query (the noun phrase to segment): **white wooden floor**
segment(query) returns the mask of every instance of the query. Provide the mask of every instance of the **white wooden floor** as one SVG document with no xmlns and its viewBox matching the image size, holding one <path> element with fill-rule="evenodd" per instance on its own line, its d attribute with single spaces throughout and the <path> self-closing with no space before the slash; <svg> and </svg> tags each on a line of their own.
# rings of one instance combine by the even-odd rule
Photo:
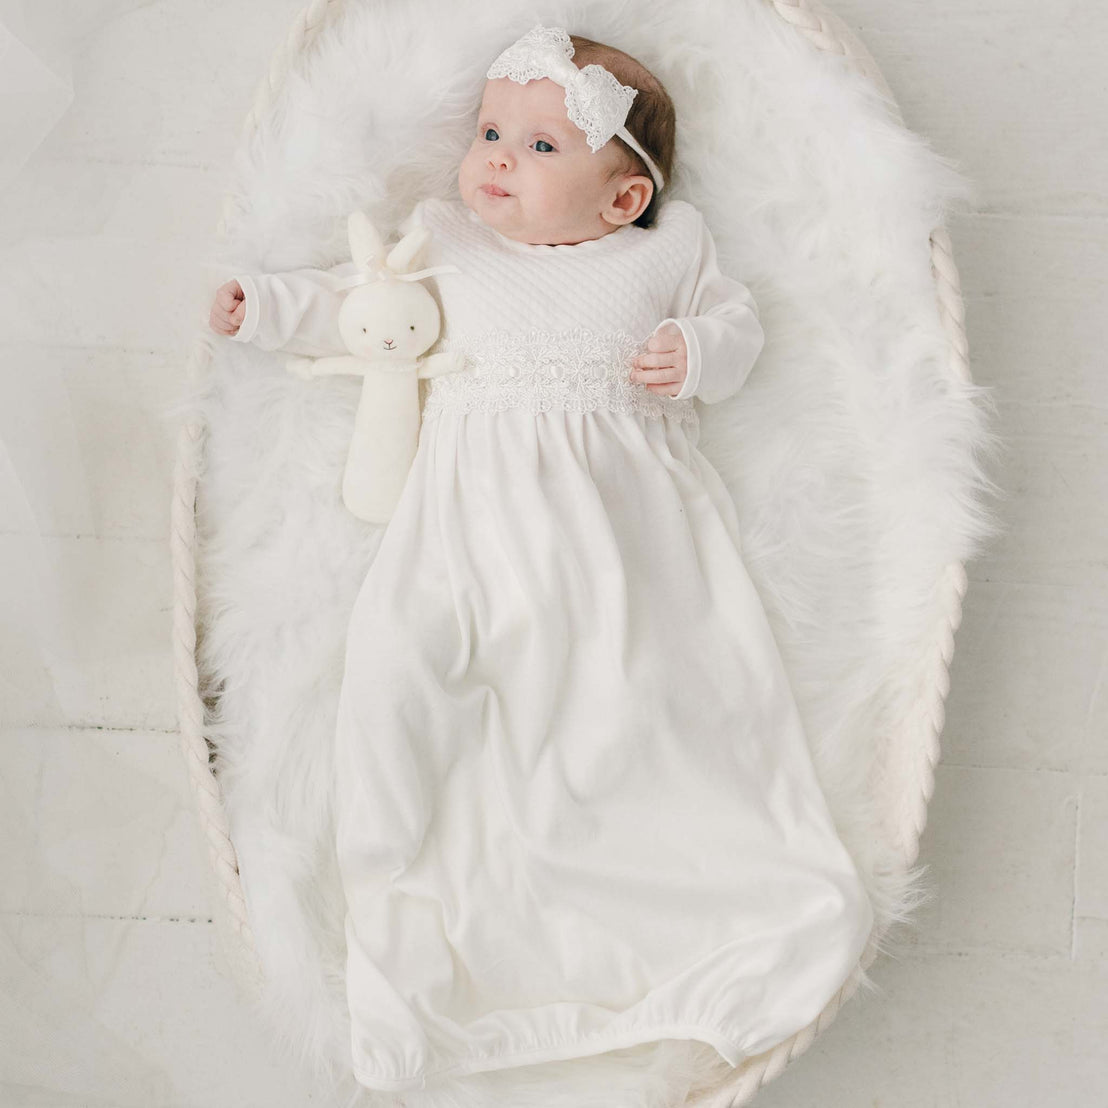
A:
<svg viewBox="0 0 1108 1108">
<path fill-rule="evenodd" d="M 323 1103 L 268 1047 L 220 971 L 209 913 L 209 876 L 177 743 L 170 640 L 169 502 L 174 444 L 171 424 L 160 419 L 216 282 L 203 257 L 242 117 L 298 0 L 0 1 L 0 21 L 71 65 L 75 101 L 0 198 L 0 561 L 7 584 L 0 594 L 0 1108 L 262 1108 Z M 832 6 L 871 48 L 911 125 L 979 184 L 982 208 L 950 226 L 964 287 L 974 379 L 995 389 L 1009 451 L 1000 473 L 1008 534 L 975 565 L 957 641 L 941 763 L 922 853 L 942 895 L 924 913 L 911 956 L 877 965 L 885 996 L 852 1002 L 805 1055 L 756 1099 L 768 1108 L 1101 1108 L 1108 1103 L 1108 530 L 1104 507 L 1108 453 L 1108 149 L 1107 8 L 1058 0 L 840 0 Z M 42 666 L 35 630 L 55 654 L 56 688 Z M 44 532 L 40 543 L 28 540 L 28 511 Z"/>
</svg>

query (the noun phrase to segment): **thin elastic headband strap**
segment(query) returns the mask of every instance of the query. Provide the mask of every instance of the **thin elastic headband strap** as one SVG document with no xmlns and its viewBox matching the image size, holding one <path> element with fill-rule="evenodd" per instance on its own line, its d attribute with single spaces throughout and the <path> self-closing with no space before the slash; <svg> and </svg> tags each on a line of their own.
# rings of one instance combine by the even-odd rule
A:
<svg viewBox="0 0 1108 1108">
<path fill-rule="evenodd" d="M 616 134 L 641 156 L 648 167 L 652 177 L 659 191 L 664 187 L 664 180 L 660 171 L 653 161 L 640 144 L 631 134 L 625 125 L 616 130 Z"/>
</svg>

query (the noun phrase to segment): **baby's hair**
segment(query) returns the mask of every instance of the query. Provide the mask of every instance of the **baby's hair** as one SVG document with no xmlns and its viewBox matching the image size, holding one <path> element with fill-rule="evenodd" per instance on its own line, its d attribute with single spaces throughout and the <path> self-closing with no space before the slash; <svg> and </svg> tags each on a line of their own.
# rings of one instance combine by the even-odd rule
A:
<svg viewBox="0 0 1108 1108">
<path fill-rule="evenodd" d="M 667 183 L 671 180 L 675 158 L 676 134 L 676 112 L 670 96 L 661 81 L 638 60 L 617 48 L 576 35 L 569 35 L 575 51 L 572 61 L 580 68 L 590 64 L 599 64 L 609 71 L 623 84 L 638 89 L 629 111 L 625 125 L 654 161 Z M 649 169 L 639 154 L 617 136 L 612 139 L 617 143 L 623 157 L 610 176 L 629 173 L 651 177 Z M 650 227 L 654 222 L 661 194 L 655 185 L 650 203 L 633 223 L 642 227 Z"/>
</svg>

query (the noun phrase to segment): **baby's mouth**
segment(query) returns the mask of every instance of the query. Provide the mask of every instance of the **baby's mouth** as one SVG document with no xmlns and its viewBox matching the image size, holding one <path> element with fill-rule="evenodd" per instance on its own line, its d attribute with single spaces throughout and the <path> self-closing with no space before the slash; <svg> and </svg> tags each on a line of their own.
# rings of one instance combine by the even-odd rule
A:
<svg viewBox="0 0 1108 1108">
<path fill-rule="evenodd" d="M 501 197 L 511 195 L 495 184 L 488 184 L 481 186 L 488 196 Z"/>
</svg>

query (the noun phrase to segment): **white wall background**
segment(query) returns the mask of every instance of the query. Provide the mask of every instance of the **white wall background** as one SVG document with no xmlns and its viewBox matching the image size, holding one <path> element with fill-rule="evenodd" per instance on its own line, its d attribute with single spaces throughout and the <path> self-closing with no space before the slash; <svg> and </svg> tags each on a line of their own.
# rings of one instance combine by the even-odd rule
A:
<svg viewBox="0 0 1108 1108">
<path fill-rule="evenodd" d="M 168 539 L 174 428 L 160 421 L 220 274 L 205 263 L 230 158 L 256 83 L 300 4 L 294 0 L 0 0 L 0 531 L 0 1108 L 96 1105 L 102 1108 L 287 1108 L 322 1102 L 274 1055 L 222 974 L 209 912 L 209 876 L 176 735 L 170 628 L 172 592 Z M 1108 1102 L 1108 524 L 1104 507 L 1108 453 L 1108 157 L 1107 8 L 1061 0 L 832 0 L 832 6 L 872 49 L 908 120 L 980 185 L 983 207 L 950 225 L 964 288 L 974 379 L 995 389 L 1009 454 L 1000 473 L 1008 534 L 974 565 L 955 654 L 937 787 L 921 852 L 941 896 L 922 915 L 910 956 L 875 967 L 885 996 L 852 1001 L 809 1051 L 756 1099 L 769 1108 L 1101 1107 Z M 30 88 L 10 111 L 15 80 Z"/>
</svg>

